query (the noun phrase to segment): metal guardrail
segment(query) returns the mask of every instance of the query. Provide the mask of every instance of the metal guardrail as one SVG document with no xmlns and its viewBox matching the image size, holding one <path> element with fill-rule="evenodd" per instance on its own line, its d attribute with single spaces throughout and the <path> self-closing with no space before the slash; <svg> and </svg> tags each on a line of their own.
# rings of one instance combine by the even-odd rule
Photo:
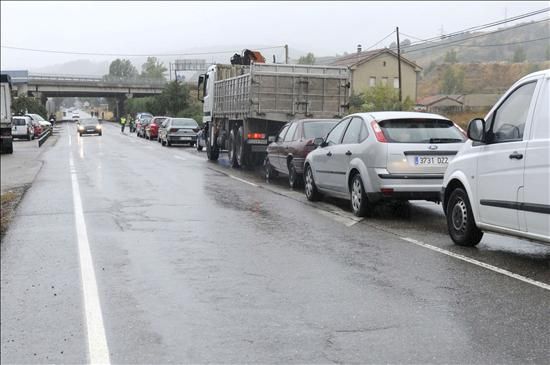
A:
<svg viewBox="0 0 550 365">
<path fill-rule="evenodd" d="M 49 136 L 53 134 L 53 127 L 49 129 L 38 139 L 38 147 L 40 148 L 45 142 L 48 138 Z"/>
<path fill-rule="evenodd" d="M 111 85 L 133 85 L 156 86 L 160 87 L 165 85 L 167 82 L 166 80 L 152 79 L 148 79 L 139 77 L 133 78 L 124 78 L 109 76 L 100 77 L 96 76 L 76 75 L 67 75 L 45 74 L 29 74 L 28 79 L 29 82 L 36 81 L 48 81 L 71 82 L 92 83 L 96 84 L 99 83 Z"/>
</svg>

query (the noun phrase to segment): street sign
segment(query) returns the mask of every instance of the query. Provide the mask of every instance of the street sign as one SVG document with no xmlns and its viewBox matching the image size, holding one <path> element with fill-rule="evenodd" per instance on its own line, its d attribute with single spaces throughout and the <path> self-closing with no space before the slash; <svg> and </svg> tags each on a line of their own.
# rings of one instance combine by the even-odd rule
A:
<svg viewBox="0 0 550 365">
<path fill-rule="evenodd" d="M 206 60 L 202 59 L 183 59 L 181 60 L 175 60 L 174 64 L 173 65 L 173 70 L 178 71 L 203 71 L 207 69 L 206 62 Z"/>
</svg>

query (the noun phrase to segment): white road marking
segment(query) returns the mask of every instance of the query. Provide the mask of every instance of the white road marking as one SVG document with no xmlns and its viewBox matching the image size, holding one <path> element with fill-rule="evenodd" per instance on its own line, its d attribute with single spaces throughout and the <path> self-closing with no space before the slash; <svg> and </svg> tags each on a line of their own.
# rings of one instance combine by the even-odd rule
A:
<svg viewBox="0 0 550 365">
<path fill-rule="evenodd" d="M 467 262 L 504 275 L 547 290 L 550 290 L 550 285 L 537 281 L 528 278 L 486 263 L 449 251 L 414 239 L 407 237 L 398 237 L 403 240 L 428 249 L 435 251 L 460 260 Z"/>
<path fill-rule="evenodd" d="M 249 181 L 242 179 L 232 175 L 227 175 L 231 178 L 236 180 L 247 184 L 255 187 L 258 187 L 258 185 Z"/>
<path fill-rule="evenodd" d="M 78 243 L 81 277 L 86 321 L 89 363 L 93 364 L 110 364 L 109 348 L 107 344 L 96 279 L 83 211 L 78 181 L 73 158 L 71 153 L 70 160 L 70 164 L 72 187 L 74 212 Z"/>
<path fill-rule="evenodd" d="M 174 155 L 173 157 L 177 159 L 184 160 L 182 161 L 187 161 L 187 159 L 183 157 L 178 155 Z"/>
</svg>

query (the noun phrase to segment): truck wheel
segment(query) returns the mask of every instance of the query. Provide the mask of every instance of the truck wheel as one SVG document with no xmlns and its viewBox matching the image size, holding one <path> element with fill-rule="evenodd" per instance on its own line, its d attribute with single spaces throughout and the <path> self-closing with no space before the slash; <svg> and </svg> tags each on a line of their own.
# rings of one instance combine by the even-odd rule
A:
<svg viewBox="0 0 550 365">
<path fill-rule="evenodd" d="M 7 153 L 12 154 L 13 152 L 13 144 L 10 144 L 7 148 Z"/>
<path fill-rule="evenodd" d="M 462 188 L 456 188 L 451 193 L 447 207 L 446 217 L 447 221 L 448 231 L 455 244 L 462 246 L 468 246 L 472 247 L 478 244 L 481 240 L 483 236 L 483 232 L 476 226 L 472 211 L 467 194 Z"/>
<path fill-rule="evenodd" d="M 213 145 L 215 146 L 211 146 L 210 140 L 208 137 L 206 140 L 206 145 L 207 155 L 208 159 L 212 161 L 216 161 L 218 159 L 219 155 L 219 150 L 216 144 Z"/>
<path fill-rule="evenodd" d="M 228 142 L 228 156 L 229 162 L 231 167 L 238 167 L 239 165 L 237 160 L 236 151 L 236 134 L 234 129 L 233 128 L 230 132 Z"/>
<path fill-rule="evenodd" d="M 244 137 L 244 133 L 242 125 L 241 127 L 239 127 L 236 135 L 235 146 L 235 151 L 236 159 L 238 166 L 244 167 L 245 166 L 250 164 L 247 158 L 247 154 L 245 150 Z"/>
<path fill-rule="evenodd" d="M 317 188 L 315 184 L 313 175 L 311 167 L 308 165 L 306 166 L 305 175 L 305 190 L 306 198 L 310 201 L 316 201 L 320 200 L 321 196 L 321 194 Z"/>
</svg>

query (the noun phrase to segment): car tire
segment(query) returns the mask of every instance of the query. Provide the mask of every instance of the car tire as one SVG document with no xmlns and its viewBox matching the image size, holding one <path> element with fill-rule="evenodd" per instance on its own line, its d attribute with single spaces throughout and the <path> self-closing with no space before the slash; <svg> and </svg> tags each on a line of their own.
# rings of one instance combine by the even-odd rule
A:
<svg viewBox="0 0 550 365">
<path fill-rule="evenodd" d="M 79 133 L 79 136 L 82 137 L 82 133 Z"/>
<path fill-rule="evenodd" d="M 33 138 L 31 134 L 29 133 L 27 136 L 28 141 L 31 141 Z"/>
<path fill-rule="evenodd" d="M 198 142 L 197 141 L 196 146 L 197 151 L 201 152 L 203 150 L 203 146 Z"/>
<path fill-rule="evenodd" d="M 102 132 L 99 132 L 99 136 L 102 136 Z"/>
<path fill-rule="evenodd" d="M 353 177 L 351 182 L 350 193 L 350 202 L 352 210 L 355 216 L 359 217 L 363 217 L 369 215 L 371 207 L 366 194 L 360 173 L 356 173 Z"/>
<path fill-rule="evenodd" d="M 167 147 L 171 147 L 172 145 L 170 141 L 168 139 L 167 137 L 165 142 Z"/>
<path fill-rule="evenodd" d="M 470 204 L 468 196 L 464 189 L 460 188 L 456 188 L 451 192 L 447 206 L 446 216 L 449 235 L 455 244 L 462 246 L 472 247 L 477 245 L 481 240 L 483 236 L 483 232 L 477 227 Z"/>
<path fill-rule="evenodd" d="M 293 161 L 290 161 L 288 165 L 288 175 L 289 187 L 292 189 L 296 188 L 301 186 L 303 181 L 303 177 L 297 173 L 295 166 Z"/>
<path fill-rule="evenodd" d="M 264 167 L 265 175 L 265 179 L 268 181 L 278 176 L 278 174 L 277 172 L 270 163 L 269 159 L 267 156 L 264 161 Z"/>
<path fill-rule="evenodd" d="M 321 199 L 322 195 L 319 191 L 315 184 L 313 175 L 311 167 L 308 165 L 306 165 L 305 174 L 305 190 L 306 198 L 310 201 L 317 201 Z"/>
</svg>

